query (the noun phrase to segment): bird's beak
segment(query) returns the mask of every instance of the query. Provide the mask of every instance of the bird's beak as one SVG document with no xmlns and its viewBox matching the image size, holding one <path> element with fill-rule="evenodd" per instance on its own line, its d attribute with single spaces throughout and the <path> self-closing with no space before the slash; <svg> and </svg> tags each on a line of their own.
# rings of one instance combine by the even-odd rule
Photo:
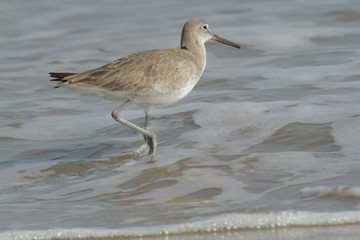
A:
<svg viewBox="0 0 360 240">
<path fill-rule="evenodd" d="M 237 48 L 240 48 L 238 49 L 242 48 L 237 44 L 233 42 L 218 36 L 212 33 L 212 37 L 211 39 L 224 44 Z"/>
</svg>

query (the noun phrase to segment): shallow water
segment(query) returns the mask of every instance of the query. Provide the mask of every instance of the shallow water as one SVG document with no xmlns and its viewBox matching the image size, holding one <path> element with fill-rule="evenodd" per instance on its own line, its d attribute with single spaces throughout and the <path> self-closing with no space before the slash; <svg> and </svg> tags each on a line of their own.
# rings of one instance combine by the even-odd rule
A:
<svg viewBox="0 0 360 240">
<path fill-rule="evenodd" d="M 30 2 L 1 1 L 0 28 L 1 53 L 0 58 L 0 239 L 10 239 L 102 237 L 150 236 L 179 239 L 191 235 L 195 239 L 239 238 L 254 239 L 356 239 L 360 222 L 359 154 L 360 130 L 360 79 L 359 16 L 357 0 L 303 1 L 169 1 L 136 2 L 114 1 L 50 1 L 38 0 Z M 204 75 L 192 93 L 177 104 L 153 110 L 151 125 L 159 140 L 158 156 L 152 160 L 129 154 L 143 143 L 142 136 L 113 121 L 109 113 L 120 104 L 94 96 L 65 89 L 53 89 L 47 73 L 51 71 L 77 72 L 97 67 L 128 54 L 148 49 L 178 47 L 182 24 L 192 16 L 206 19 L 215 33 L 241 44 L 243 48 L 239 50 L 214 42 L 207 42 L 208 62 Z M 131 105 L 122 115 L 137 124 L 143 123 L 143 109 Z"/>
</svg>

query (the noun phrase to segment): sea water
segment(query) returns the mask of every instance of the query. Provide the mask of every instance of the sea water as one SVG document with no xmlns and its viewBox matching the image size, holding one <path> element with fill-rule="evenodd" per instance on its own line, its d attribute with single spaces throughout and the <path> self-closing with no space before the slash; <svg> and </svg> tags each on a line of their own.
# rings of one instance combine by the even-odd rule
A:
<svg viewBox="0 0 360 240">
<path fill-rule="evenodd" d="M 0 239 L 101 238 L 151 237 L 179 239 L 357 239 L 360 234 L 359 144 L 360 140 L 360 16 L 358 0 L 290 1 L 275 0 L 209 1 L 88 1 L 44 1 L 4 1 L 0 1 L 0 197 Z M 144 50 L 179 47 L 181 29 L 185 21 L 194 17 L 206 19 L 215 33 L 242 45 L 240 50 L 211 41 L 207 43 L 207 67 L 200 81 L 191 94 L 177 104 L 155 109 L 152 114 L 151 128 L 159 137 L 158 155 L 152 160 L 128 154 L 143 144 L 142 136 L 113 120 L 109 114 L 121 103 L 106 100 L 96 96 L 64 89 L 54 89 L 47 72 L 79 72 L 98 67 L 123 56 Z M 125 118 L 139 125 L 143 124 L 144 112 L 139 106 L 131 106 L 122 112 Z"/>
</svg>

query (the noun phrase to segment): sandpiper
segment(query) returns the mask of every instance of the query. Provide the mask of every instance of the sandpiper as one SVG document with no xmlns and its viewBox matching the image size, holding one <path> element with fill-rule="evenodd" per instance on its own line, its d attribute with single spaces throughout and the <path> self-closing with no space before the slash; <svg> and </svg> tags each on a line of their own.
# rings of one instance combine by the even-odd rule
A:
<svg viewBox="0 0 360 240">
<path fill-rule="evenodd" d="M 111 100 L 124 102 L 112 112 L 112 117 L 117 121 L 143 134 L 145 141 L 149 148 L 148 155 L 155 156 L 157 143 L 155 134 L 149 131 L 149 120 L 151 111 L 155 107 L 168 105 L 177 102 L 186 96 L 193 88 L 201 77 L 206 65 L 206 55 L 205 42 L 211 39 L 240 49 L 239 45 L 216 35 L 211 31 L 207 22 L 200 19 L 192 19 L 186 22 L 182 30 L 181 41 L 181 47 L 175 49 L 153 50 L 145 51 L 124 57 L 98 68 L 80 73 L 60 73 L 50 72 L 51 81 L 59 81 L 54 88 L 63 87 L 81 91 L 98 95 Z M 120 117 L 119 113 L 131 103 L 139 105 L 143 107 L 145 112 L 145 120 L 144 129 Z"/>
</svg>

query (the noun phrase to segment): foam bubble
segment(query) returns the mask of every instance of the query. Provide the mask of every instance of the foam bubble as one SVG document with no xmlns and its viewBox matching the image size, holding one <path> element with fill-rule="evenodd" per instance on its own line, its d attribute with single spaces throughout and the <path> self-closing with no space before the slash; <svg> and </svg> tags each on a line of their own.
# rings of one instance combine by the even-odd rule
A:
<svg viewBox="0 0 360 240">
<path fill-rule="evenodd" d="M 156 237 L 182 234 L 205 233 L 230 231 L 234 231 L 254 229 L 258 230 L 294 227 L 326 226 L 350 224 L 360 224 L 360 211 L 339 212 L 331 213 L 305 212 L 281 211 L 283 212 L 276 212 L 253 214 L 228 214 L 215 216 L 205 220 L 201 220 L 179 224 L 161 226 L 141 227 L 134 227 L 119 229 L 83 229 L 79 228 L 69 229 L 55 229 L 32 231 L 24 231 L 6 232 L 0 233 L 0 239 L 7 240 L 48 239 L 64 239 L 75 238 L 79 239 L 86 238 L 127 237 Z"/>
</svg>

